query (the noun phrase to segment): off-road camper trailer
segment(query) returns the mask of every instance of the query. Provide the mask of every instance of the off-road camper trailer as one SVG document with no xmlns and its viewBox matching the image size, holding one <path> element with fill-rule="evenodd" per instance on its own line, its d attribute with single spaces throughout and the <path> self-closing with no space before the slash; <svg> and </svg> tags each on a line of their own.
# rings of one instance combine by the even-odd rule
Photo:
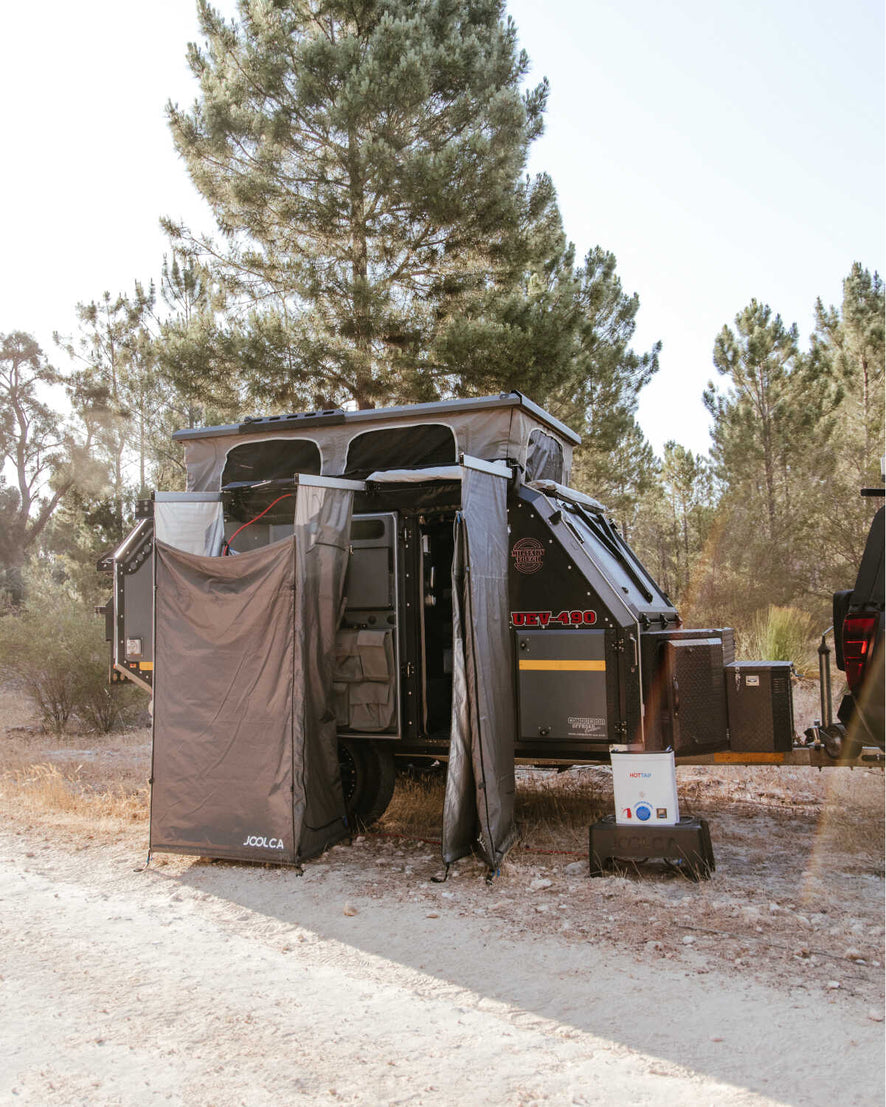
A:
<svg viewBox="0 0 886 1107">
<path fill-rule="evenodd" d="M 268 711 L 249 708 L 250 696 L 271 697 L 284 674 L 290 683 L 284 706 L 304 732 L 333 730 L 350 813 L 367 822 L 378 816 L 390 798 L 395 757 L 449 759 L 449 776 L 466 773 L 459 795 L 475 790 L 486 809 L 490 862 L 506 847 L 508 795 L 515 761 L 554 765 L 607 760 L 612 744 L 647 751 L 673 749 L 678 758 L 786 756 L 794 739 L 789 666 L 777 663 L 736 664 L 730 628 L 683 628 L 678 613 L 596 500 L 568 487 L 575 433 L 519 393 L 354 412 L 338 410 L 248 420 L 235 425 L 179 431 L 189 476 L 186 493 L 157 493 L 114 558 L 114 598 L 109 620 L 114 672 L 154 688 L 161 743 L 207 742 L 224 684 L 201 696 L 192 690 L 219 669 L 238 681 L 246 664 L 253 684 L 239 688 L 235 722 L 220 725 L 228 741 L 270 725 Z M 268 794 L 291 788 L 302 754 L 283 772 L 283 753 L 262 786 Z M 295 590 L 295 624 L 263 587 Z M 303 762 L 317 764 L 323 743 L 308 735 Z M 249 560 L 268 550 L 280 551 L 281 565 L 253 565 Z M 327 569 L 298 566 L 324 550 L 331 553 Z M 172 684 L 187 705 L 164 703 Z M 214 620 L 206 612 L 224 599 L 226 613 Z M 235 602 L 238 574 L 252 577 Z M 746 718 L 753 718 L 753 750 L 748 749 Z M 247 848 L 221 855 L 264 856 Z M 174 673 L 163 651 L 175 653 Z"/>
</svg>

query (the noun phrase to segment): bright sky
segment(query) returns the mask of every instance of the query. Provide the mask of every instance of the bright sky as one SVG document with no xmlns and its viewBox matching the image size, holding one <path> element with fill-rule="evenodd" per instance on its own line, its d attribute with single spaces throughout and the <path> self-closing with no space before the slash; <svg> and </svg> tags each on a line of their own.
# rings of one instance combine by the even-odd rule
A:
<svg viewBox="0 0 886 1107">
<path fill-rule="evenodd" d="M 641 396 L 640 423 L 657 450 L 669 436 L 698 451 L 708 448 L 707 419 L 699 395 L 710 378 L 714 336 L 753 296 L 765 301 L 808 336 L 816 296 L 835 304 L 852 261 L 884 272 L 884 12 L 879 0 L 742 0 L 741 4 L 703 0 L 509 0 L 508 7 L 533 62 L 532 79 L 549 76 L 551 87 L 546 135 L 533 148 L 531 170 L 550 172 L 559 192 L 566 229 L 581 255 L 597 243 L 615 253 L 624 288 L 641 296 L 637 349 L 662 339 L 661 373 Z M 191 0 L 155 0 L 148 6 L 109 0 L 14 6 L 5 12 L 0 64 L 2 141 L 3 263 L 0 279 L 0 331 L 29 330 L 60 363 L 51 332 L 74 329 L 74 305 L 157 277 L 166 242 L 157 224 L 162 213 L 211 230 L 211 220 L 174 153 L 163 115 L 168 98 L 188 105 L 196 92 L 184 59 L 186 42 L 197 35 Z"/>
</svg>

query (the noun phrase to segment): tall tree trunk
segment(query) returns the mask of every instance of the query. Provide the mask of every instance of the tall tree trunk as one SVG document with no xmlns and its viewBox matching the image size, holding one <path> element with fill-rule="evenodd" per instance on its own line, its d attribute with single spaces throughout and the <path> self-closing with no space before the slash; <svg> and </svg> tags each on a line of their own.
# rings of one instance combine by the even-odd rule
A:
<svg viewBox="0 0 886 1107">
<path fill-rule="evenodd" d="M 350 243 L 352 291 L 354 311 L 354 341 L 359 357 L 356 377 L 353 384 L 355 400 L 360 408 L 375 407 L 374 385 L 372 369 L 372 354 L 371 327 L 368 306 L 368 249 L 365 216 L 365 185 L 361 163 L 360 149 L 356 131 L 351 129 L 348 138 L 348 161 L 350 216 Z"/>
</svg>

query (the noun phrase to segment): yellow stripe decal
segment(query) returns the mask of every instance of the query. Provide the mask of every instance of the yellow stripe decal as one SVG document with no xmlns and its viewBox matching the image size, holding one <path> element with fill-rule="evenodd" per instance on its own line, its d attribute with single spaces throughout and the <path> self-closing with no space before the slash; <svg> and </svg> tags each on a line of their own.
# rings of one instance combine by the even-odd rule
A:
<svg viewBox="0 0 886 1107">
<path fill-rule="evenodd" d="M 526 660 L 520 659 L 519 666 L 520 671 L 585 671 L 604 672 L 607 664 L 602 660 Z"/>
<path fill-rule="evenodd" d="M 138 668 L 143 671 L 149 671 L 153 670 L 154 666 L 153 662 L 138 662 Z"/>
<path fill-rule="evenodd" d="M 713 757 L 715 763 L 756 764 L 780 764 L 784 762 L 784 754 L 776 752 L 741 752 L 734 751 L 728 752 L 715 753 Z"/>
</svg>

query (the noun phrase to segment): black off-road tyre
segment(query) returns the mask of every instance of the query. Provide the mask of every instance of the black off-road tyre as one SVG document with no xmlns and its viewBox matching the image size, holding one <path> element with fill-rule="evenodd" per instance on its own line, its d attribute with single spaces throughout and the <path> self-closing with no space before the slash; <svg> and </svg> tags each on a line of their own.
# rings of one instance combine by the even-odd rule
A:
<svg viewBox="0 0 886 1107">
<path fill-rule="evenodd" d="M 342 784 L 349 820 L 356 829 L 361 830 L 370 826 L 379 819 L 387 808 L 393 795 L 395 778 L 394 760 L 392 752 L 382 744 L 370 740 L 340 738 L 338 744 Z"/>
</svg>

